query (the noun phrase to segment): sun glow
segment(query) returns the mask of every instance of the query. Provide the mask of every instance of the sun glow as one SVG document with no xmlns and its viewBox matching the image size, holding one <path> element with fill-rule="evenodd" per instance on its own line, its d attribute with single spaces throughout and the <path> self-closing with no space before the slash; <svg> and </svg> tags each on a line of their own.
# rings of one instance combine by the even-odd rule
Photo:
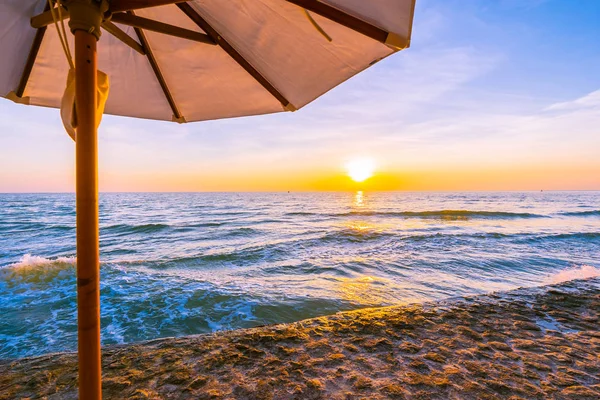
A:
<svg viewBox="0 0 600 400">
<path fill-rule="evenodd" d="M 364 158 L 359 159 L 354 159 L 350 161 L 345 165 L 347 174 L 350 178 L 356 182 L 362 182 L 369 178 L 373 176 L 375 168 L 375 164 L 372 159 Z"/>
</svg>

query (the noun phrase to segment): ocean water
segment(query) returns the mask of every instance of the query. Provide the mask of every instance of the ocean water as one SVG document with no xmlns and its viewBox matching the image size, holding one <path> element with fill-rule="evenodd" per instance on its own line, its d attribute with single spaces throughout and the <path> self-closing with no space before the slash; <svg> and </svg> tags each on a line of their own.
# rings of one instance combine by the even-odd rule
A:
<svg viewBox="0 0 600 400">
<path fill-rule="evenodd" d="M 353 309 L 416 302 L 530 286 L 581 277 L 600 275 L 600 192 L 454 193 L 357 192 L 353 193 L 124 193 L 100 194 L 102 337 L 103 344 L 126 343 L 162 337 L 187 335 L 291 321 Z M 76 349 L 75 220 L 74 194 L 0 194 L 0 358 L 12 358 Z"/>
</svg>

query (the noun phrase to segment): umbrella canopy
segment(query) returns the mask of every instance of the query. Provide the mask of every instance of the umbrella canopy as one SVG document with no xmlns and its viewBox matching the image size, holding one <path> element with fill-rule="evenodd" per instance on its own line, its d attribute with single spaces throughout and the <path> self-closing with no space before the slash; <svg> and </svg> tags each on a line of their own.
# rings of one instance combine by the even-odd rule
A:
<svg viewBox="0 0 600 400">
<path fill-rule="evenodd" d="M 233 0 L 202 0 L 131 10 L 127 8 L 162 2 L 112 0 L 112 17 L 102 25 L 110 33 L 102 35 L 102 44 L 98 48 L 98 67 L 110 77 L 111 89 L 104 113 L 161 120 L 194 121 L 271 113 L 298 109 L 379 60 L 409 46 L 414 0 Z M 65 58 L 51 15 L 32 21 L 39 29 L 32 28 L 29 19 L 44 12 L 47 0 L 4 0 L 0 6 L 0 94 L 5 97 L 14 92 L 12 99 L 34 105 L 60 107 L 69 66 Z"/>
<path fill-rule="evenodd" d="M 102 111 L 117 115 L 184 122 L 253 115 L 296 110 L 378 61 L 409 46 L 415 0 L 199 0 L 184 2 L 173 0 L 4 0 L 0 4 L 0 95 L 18 103 L 60 108 L 66 129 L 76 141 L 77 279 L 78 323 L 79 393 L 81 399 L 101 399 L 101 389 L 97 133 Z M 67 35 L 63 23 L 66 18 L 73 36 Z M 102 30 L 108 32 L 97 45 Z M 106 98 L 110 78 L 110 95 Z M 70 47 L 75 51 L 71 61 Z"/>
</svg>

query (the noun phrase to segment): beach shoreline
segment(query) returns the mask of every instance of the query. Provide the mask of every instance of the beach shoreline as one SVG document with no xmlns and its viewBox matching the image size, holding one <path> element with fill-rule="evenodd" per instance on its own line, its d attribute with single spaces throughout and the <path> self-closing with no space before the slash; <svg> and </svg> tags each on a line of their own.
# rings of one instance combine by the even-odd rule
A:
<svg viewBox="0 0 600 400">
<path fill-rule="evenodd" d="M 288 324 L 273 325 L 177 338 L 166 338 L 132 344 L 108 346 L 103 349 L 104 398 L 248 399 L 459 398 L 578 398 L 600 398 L 600 277 L 551 285 L 426 303 L 349 311 Z M 77 398 L 77 357 L 75 353 L 55 353 L 42 356 L 0 361 L 0 399 L 48 397 L 64 399 Z"/>
</svg>

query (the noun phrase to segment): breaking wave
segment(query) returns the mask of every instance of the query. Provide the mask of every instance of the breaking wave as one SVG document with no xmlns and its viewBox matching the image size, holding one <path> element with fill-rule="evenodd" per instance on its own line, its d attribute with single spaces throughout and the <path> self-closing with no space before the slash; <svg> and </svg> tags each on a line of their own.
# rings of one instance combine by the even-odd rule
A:
<svg viewBox="0 0 600 400">
<path fill-rule="evenodd" d="M 40 288 L 44 289 L 46 284 L 57 279 L 64 278 L 74 274 L 74 269 L 76 261 L 76 257 L 59 257 L 54 259 L 26 254 L 17 262 L 0 268 L 0 283 L 4 282 L 9 286 L 13 286 L 21 284 L 37 284 Z"/>
<path fill-rule="evenodd" d="M 600 277 L 600 269 L 589 265 L 583 265 L 581 266 L 568 268 L 557 273 L 551 276 L 547 281 L 548 283 L 555 284 L 573 280 L 578 279 L 586 279 L 591 278 Z"/>
</svg>

